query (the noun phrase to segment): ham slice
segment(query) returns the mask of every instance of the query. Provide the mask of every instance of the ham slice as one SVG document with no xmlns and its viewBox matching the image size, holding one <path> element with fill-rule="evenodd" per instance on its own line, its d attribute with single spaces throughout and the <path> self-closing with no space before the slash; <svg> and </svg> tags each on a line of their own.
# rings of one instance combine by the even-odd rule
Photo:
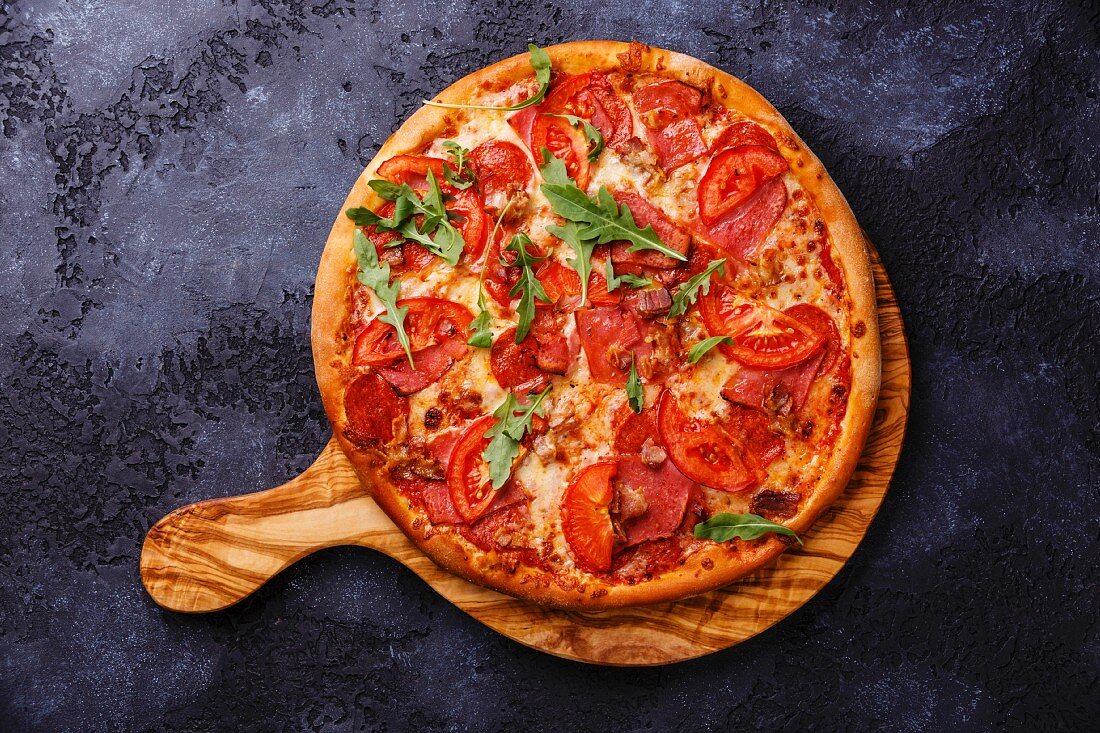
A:
<svg viewBox="0 0 1100 733">
<path fill-rule="evenodd" d="M 716 245 L 726 253 L 743 260 L 751 259 L 757 255 L 761 245 L 785 209 L 787 201 L 787 193 L 784 181 L 779 177 L 762 186 L 752 197 L 741 206 L 710 226 L 701 225 L 700 235 Z"/>
<path fill-rule="evenodd" d="M 450 495 L 449 487 L 446 481 L 417 479 L 414 485 L 406 484 L 406 490 L 411 487 L 413 492 L 418 493 L 430 521 L 434 524 L 464 524 L 463 520 L 455 508 Z M 503 509 L 519 504 L 527 500 L 527 496 L 515 481 L 509 481 L 497 493 L 487 510 L 477 521 Z"/>
<path fill-rule="evenodd" d="M 390 365 L 379 369 L 379 373 L 400 395 L 408 395 L 423 389 L 438 380 L 455 362 L 455 347 L 451 340 L 413 352 L 415 368 L 409 366 L 408 359 L 402 358 Z M 464 350 L 466 345 L 460 343 Z"/>
<path fill-rule="evenodd" d="M 629 209 L 637 226 L 643 229 L 647 226 L 652 226 L 655 232 L 664 244 L 686 256 L 691 243 L 691 235 L 675 224 L 660 210 L 640 195 L 632 191 L 615 191 L 611 194 L 619 204 L 625 204 Z M 685 263 L 658 252 L 650 250 L 629 252 L 630 242 L 612 242 L 611 255 L 613 263 L 638 265 L 658 269 L 673 269 Z"/>
<path fill-rule="evenodd" d="M 681 474 L 670 460 L 666 460 L 658 468 L 650 468 L 638 456 L 625 456 L 619 460 L 616 482 L 620 491 L 636 498 L 639 489 L 644 498 L 644 511 L 620 522 L 626 547 L 672 535 L 678 528 L 683 518 L 694 482 Z M 635 498 L 632 503 L 640 507 L 642 503 Z"/>
<path fill-rule="evenodd" d="M 771 410 L 796 412 L 804 405 L 825 353 L 823 349 L 819 349 L 816 353 L 799 364 L 781 370 L 763 370 L 744 366 L 722 387 L 721 396 L 731 402 L 767 411 Z"/>
</svg>

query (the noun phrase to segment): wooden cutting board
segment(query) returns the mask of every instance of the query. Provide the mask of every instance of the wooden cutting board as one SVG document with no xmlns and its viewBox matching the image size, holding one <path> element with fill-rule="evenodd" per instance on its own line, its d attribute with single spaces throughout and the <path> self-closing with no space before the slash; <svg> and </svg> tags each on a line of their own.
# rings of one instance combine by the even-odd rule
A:
<svg viewBox="0 0 1100 733">
<path fill-rule="evenodd" d="M 178 509 L 158 522 L 145 538 L 140 564 L 142 581 L 155 602 L 166 609 L 185 612 L 217 611 L 238 602 L 294 562 L 319 549 L 339 545 L 358 545 L 381 551 L 404 564 L 455 605 L 489 627 L 521 643 L 557 656 L 593 663 L 627 666 L 663 664 L 697 657 L 732 646 L 768 628 L 800 607 L 833 578 L 856 549 L 884 498 L 902 446 L 908 413 L 911 377 L 909 357 L 900 311 L 877 253 L 872 251 L 882 340 L 883 378 L 878 406 L 868 443 L 845 494 L 804 536 L 805 547 L 787 550 L 774 565 L 724 589 L 675 603 L 598 612 L 561 611 L 542 608 L 469 583 L 436 566 L 399 531 L 373 501 L 333 439 L 309 469 L 283 486 L 254 494 L 205 501 Z"/>
</svg>

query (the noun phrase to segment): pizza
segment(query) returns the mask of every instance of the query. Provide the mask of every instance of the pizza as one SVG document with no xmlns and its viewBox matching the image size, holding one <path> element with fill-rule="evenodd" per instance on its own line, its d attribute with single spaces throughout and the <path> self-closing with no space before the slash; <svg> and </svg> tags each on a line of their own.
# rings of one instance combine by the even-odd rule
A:
<svg viewBox="0 0 1100 733">
<path fill-rule="evenodd" d="M 596 41 L 541 48 L 482 69 L 456 82 L 412 115 L 384 145 L 359 178 L 331 232 L 320 266 L 313 310 L 313 344 L 321 394 L 338 442 L 380 507 L 436 563 L 471 581 L 542 605 L 597 609 L 675 600 L 729 584 L 798 546 L 811 523 L 844 491 L 867 437 L 879 388 L 880 361 L 873 281 L 866 242 L 845 200 L 817 159 L 772 106 L 746 84 L 694 58 L 640 44 Z"/>
</svg>

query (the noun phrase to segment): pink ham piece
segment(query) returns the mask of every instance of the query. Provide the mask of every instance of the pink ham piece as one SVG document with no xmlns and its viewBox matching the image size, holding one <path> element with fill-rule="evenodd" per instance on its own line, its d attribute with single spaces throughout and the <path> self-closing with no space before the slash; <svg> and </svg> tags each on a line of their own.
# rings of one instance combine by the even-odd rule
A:
<svg viewBox="0 0 1100 733">
<path fill-rule="evenodd" d="M 731 402 L 767 411 L 782 408 L 785 401 L 789 398 L 790 411 L 796 412 L 804 405 L 825 353 L 824 349 L 820 350 L 799 364 L 781 370 L 766 370 L 743 367 L 722 387 L 721 396 Z"/>
<path fill-rule="evenodd" d="M 638 456 L 624 456 L 619 461 L 618 472 L 615 480 L 628 489 L 641 490 L 644 496 L 646 508 L 640 515 L 626 520 L 621 525 L 626 538 L 625 546 L 632 546 L 647 541 L 667 537 L 673 534 L 681 524 L 694 482 L 681 474 L 669 459 L 656 468 L 651 468 Z"/>
<path fill-rule="evenodd" d="M 728 215 L 708 227 L 701 224 L 700 233 L 702 237 L 718 246 L 726 253 L 742 260 L 751 259 L 757 255 L 760 247 L 786 207 L 788 190 L 780 176 L 762 186 L 749 200 Z"/>
<path fill-rule="evenodd" d="M 420 491 L 421 500 L 430 521 L 434 524 L 463 524 L 463 520 L 456 510 L 451 499 L 447 482 L 430 480 L 421 482 Z M 515 481 L 509 481 L 498 491 L 496 496 L 484 514 L 477 519 L 479 521 L 494 513 L 527 500 L 527 496 Z"/>
<path fill-rule="evenodd" d="M 615 191 L 611 193 L 618 204 L 625 204 L 629 209 L 637 226 L 643 229 L 647 226 L 652 226 L 655 232 L 664 244 L 686 256 L 691 243 L 692 236 L 671 221 L 663 212 L 637 193 L 630 191 Z M 650 250 L 629 252 L 630 242 L 613 242 L 611 250 L 612 263 L 617 264 L 628 264 L 644 266 L 659 269 L 673 269 L 685 263 L 658 252 Z"/>
<path fill-rule="evenodd" d="M 402 358 L 389 365 L 379 369 L 379 374 L 390 383 L 399 394 L 408 395 L 421 390 L 434 383 L 451 368 L 455 361 L 466 353 L 467 347 L 461 339 L 448 339 L 440 343 L 432 345 L 413 353 L 415 368 L 409 366 L 407 358 Z"/>
</svg>

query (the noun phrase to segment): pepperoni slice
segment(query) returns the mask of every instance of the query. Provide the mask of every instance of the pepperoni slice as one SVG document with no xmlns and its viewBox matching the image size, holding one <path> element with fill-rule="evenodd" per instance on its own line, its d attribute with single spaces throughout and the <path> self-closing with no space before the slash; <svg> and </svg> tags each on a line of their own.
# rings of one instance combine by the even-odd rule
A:
<svg viewBox="0 0 1100 733">
<path fill-rule="evenodd" d="M 613 496 L 612 481 L 618 469 L 617 462 L 599 462 L 582 469 L 568 486 L 563 496 L 561 508 L 562 531 L 578 566 L 591 572 L 605 572 L 610 569 L 614 537 L 609 508 Z"/>
<path fill-rule="evenodd" d="M 407 421 L 409 410 L 408 401 L 399 396 L 382 377 L 374 373 L 359 375 L 346 389 L 344 405 L 346 419 L 345 436 L 351 442 L 361 447 L 371 447 L 391 442 L 396 434 L 394 426 L 397 421 Z"/>
<path fill-rule="evenodd" d="M 614 90 L 606 75 L 598 71 L 586 74 L 564 77 L 549 94 L 543 106 L 546 111 L 559 114 L 564 113 L 587 119 L 602 133 L 606 146 L 619 150 L 633 135 L 633 121 L 629 108 Z"/>
<path fill-rule="evenodd" d="M 534 339 L 537 346 L 535 361 L 537 368 L 553 374 L 565 375 L 575 360 L 579 350 L 576 340 L 566 337 L 568 315 L 546 308 L 537 308 L 529 336 Z"/>
<path fill-rule="evenodd" d="M 515 343 L 516 328 L 510 328 L 497 337 L 490 350 L 490 368 L 494 377 L 502 387 L 516 391 L 540 391 L 549 384 L 549 377 L 537 366 L 538 347 L 534 339 L 528 338 L 519 344 Z"/>
<path fill-rule="evenodd" d="M 703 236 L 721 248 L 725 253 L 741 260 L 748 260 L 755 257 L 767 236 L 786 208 L 787 198 L 786 185 L 780 177 L 765 185 L 736 212 L 703 230 Z"/>
<path fill-rule="evenodd" d="M 782 436 L 771 428 L 768 417 L 760 411 L 736 405 L 732 405 L 725 426 L 745 450 L 746 463 L 753 466 L 762 480 L 765 468 L 783 455 L 786 446 Z"/>
<path fill-rule="evenodd" d="M 656 409 L 645 409 L 640 414 L 627 409 L 625 416 L 618 425 L 612 449 L 617 453 L 626 454 L 636 454 L 640 452 L 647 439 L 659 440 L 656 417 Z"/>
<path fill-rule="evenodd" d="M 733 338 L 733 344 L 721 344 L 719 348 L 729 357 L 747 366 L 765 369 L 780 369 L 795 365 L 811 356 L 823 345 L 826 337 L 790 315 L 743 297 L 724 285 L 716 283 L 709 293 L 700 299 L 703 321 L 712 336 L 723 335 Z"/>
<path fill-rule="evenodd" d="M 747 145 L 757 145 L 778 151 L 778 147 L 772 135 L 762 127 L 750 121 L 739 121 L 723 130 L 711 145 L 711 153 L 717 153 L 727 149 Z"/>
<path fill-rule="evenodd" d="M 407 184 L 415 190 L 421 191 L 427 189 L 427 173 L 430 169 L 441 186 L 445 185 L 445 181 L 443 169 L 447 162 L 440 158 L 418 155 L 398 155 L 383 162 L 377 170 L 379 177 L 396 184 Z"/>
<path fill-rule="evenodd" d="M 483 515 L 499 492 L 493 490 L 489 477 L 488 466 L 481 456 L 490 441 L 484 434 L 494 423 L 495 419 L 490 415 L 486 415 L 470 424 L 463 433 L 454 447 L 447 469 L 447 482 L 454 507 L 461 518 L 468 523 Z"/>
<path fill-rule="evenodd" d="M 534 173 L 529 157 L 523 150 L 509 142 L 497 140 L 489 140 L 475 147 L 469 154 L 469 163 L 477 178 L 477 185 L 483 197 L 488 199 L 502 195 L 506 200 L 515 189 L 525 189 L 530 186 Z"/>
<path fill-rule="evenodd" d="M 642 341 L 644 334 L 636 317 L 620 307 L 603 307 L 578 310 L 575 315 L 579 337 L 587 359 L 590 373 L 596 381 L 612 384 L 624 384 L 631 362 L 631 353 L 636 350 L 645 351 Z"/>
<path fill-rule="evenodd" d="M 621 522 L 621 527 L 625 536 L 624 546 L 629 547 L 646 541 L 668 537 L 678 529 L 684 516 L 690 494 L 695 482 L 683 475 L 675 466 L 672 461 L 666 460 L 656 468 L 648 466 L 640 457 L 624 456 L 618 460 L 618 471 L 614 484 L 619 493 L 640 493 L 646 509 L 639 515 Z"/>
<path fill-rule="evenodd" d="M 759 145 L 743 145 L 738 147 L 727 149 L 714 156 L 699 184 L 697 194 L 701 220 L 706 224 L 713 224 L 736 209 L 766 183 L 770 182 L 788 169 L 787 161 L 775 150 Z"/>
<path fill-rule="evenodd" d="M 694 117 L 702 108 L 702 92 L 679 81 L 666 80 L 637 89 L 633 94 L 635 106 L 647 128 L 647 136 L 657 155 L 659 164 L 667 173 L 706 154 L 708 149 L 703 139 L 699 125 Z"/>
<path fill-rule="evenodd" d="M 691 243 L 691 236 L 685 231 L 671 221 L 663 212 L 640 195 L 632 191 L 613 191 L 612 194 L 617 202 L 628 207 L 636 224 L 641 228 L 652 226 L 655 232 L 664 244 L 686 256 Z M 613 242 L 611 250 L 612 261 L 617 265 L 626 264 L 662 269 L 671 269 L 681 266 L 683 262 L 651 250 L 629 252 L 630 242 Z"/>
<path fill-rule="evenodd" d="M 731 492 L 742 491 L 755 485 L 759 480 L 755 471 L 744 461 L 745 450 L 731 434 L 720 424 L 686 414 L 670 391 L 664 390 L 658 404 L 658 427 L 670 458 L 683 475 L 697 482 L 713 488 Z"/>
</svg>

